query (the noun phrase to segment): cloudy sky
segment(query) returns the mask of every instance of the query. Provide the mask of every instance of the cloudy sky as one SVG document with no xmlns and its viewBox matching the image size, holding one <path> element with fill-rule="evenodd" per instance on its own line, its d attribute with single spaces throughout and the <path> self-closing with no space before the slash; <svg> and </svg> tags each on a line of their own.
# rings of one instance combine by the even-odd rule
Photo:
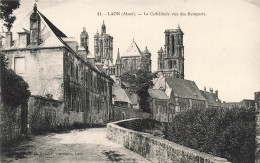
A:
<svg viewBox="0 0 260 163">
<path fill-rule="evenodd" d="M 111 34 L 114 38 L 114 59 L 118 47 L 123 54 L 134 38 L 141 51 L 147 46 L 152 55 L 152 67 L 154 71 L 157 70 L 157 52 L 164 43 L 164 30 L 177 28 L 178 23 L 184 32 L 185 60 L 185 77 L 186 79 L 195 81 L 200 89 L 212 87 L 214 90 L 218 89 L 220 98 L 224 101 L 240 101 L 243 99 L 253 99 L 255 91 L 260 91 L 260 15 L 259 1 L 249 0 L 249 2 L 238 0 L 220 0 L 216 1 L 200 0 L 134 0 L 48 0 L 38 0 L 38 9 L 61 30 L 68 36 L 75 37 L 79 42 L 79 34 L 85 26 L 90 38 L 90 50 L 93 54 L 93 38 L 96 31 L 101 29 L 102 22 L 104 19 L 107 29 L 107 33 Z M 126 12 L 138 14 L 157 12 L 179 13 L 179 16 L 137 16 L 107 16 L 109 15 L 98 16 L 98 12 L 106 13 L 109 12 Z M 21 5 L 19 9 L 14 12 L 17 16 L 17 20 L 14 25 L 15 26 L 26 20 L 23 18 L 32 11 L 34 0 L 21 0 Z M 205 13 L 205 16 L 180 16 L 180 12 L 188 14 L 188 12 L 195 13 Z M 13 27 L 14 32 L 19 28 Z"/>
</svg>

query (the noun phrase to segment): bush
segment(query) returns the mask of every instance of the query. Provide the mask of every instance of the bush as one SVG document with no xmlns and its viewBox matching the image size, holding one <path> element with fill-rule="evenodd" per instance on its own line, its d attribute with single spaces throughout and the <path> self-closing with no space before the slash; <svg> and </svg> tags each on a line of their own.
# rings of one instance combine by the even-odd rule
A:
<svg viewBox="0 0 260 163">
<path fill-rule="evenodd" d="M 7 60 L 6 60 L 4 55 L 0 54 L 0 60 L 2 63 L 2 74 L 3 72 L 2 84 L 3 100 L 5 104 L 10 105 L 8 106 L 16 107 L 23 104 L 27 103 L 27 101 L 31 94 L 29 90 L 29 86 L 28 83 L 26 83 L 22 77 L 17 75 L 13 70 L 7 68 Z"/>
<path fill-rule="evenodd" d="M 241 163 L 244 162 L 250 163 L 255 161 L 255 154 L 256 144 L 255 140 L 256 136 L 256 113 L 254 108 L 247 109 L 243 108 L 234 108 L 232 109 L 192 109 L 185 112 L 179 114 L 175 116 L 172 123 L 169 124 L 165 133 L 166 139 L 185 146 L 210 154 L 228 159 L 229 161 Z"/>
</svg>

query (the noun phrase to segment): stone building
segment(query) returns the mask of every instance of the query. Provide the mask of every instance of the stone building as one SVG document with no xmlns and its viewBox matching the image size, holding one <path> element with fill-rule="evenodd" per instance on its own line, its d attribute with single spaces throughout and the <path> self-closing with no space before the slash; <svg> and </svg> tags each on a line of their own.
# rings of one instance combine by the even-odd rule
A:
<svg viewBox="0 0 260 163">
<path fill-rule="evenodd" d="M 161 74 L 158 79 L 155 80 L 153 89 L 159 89 L 166 93 L 167 97 L 169 97 L 169 104 L 170 110 L 173 110 L 173 107 L 175 113 L 187 111 L 188 109 L 199 108 L 205 108 L 206 106 L 206 100 L 201 93 L 196 84 L 194 81 L 187 80 L 178 78 L 175 77 Z"/>
<path fill-rule="evenodd" d="M 206 108 L 220 108 L 221 106 L 221 101 L 218 97 L 218 93 L 217 89 L 214 94 L 212 87 L 211 89 L 210 87 L 209 91 L 206 90 L 206 87 L 204 87 L 204 90 L 200 90 L 200 91 L 202 95 L 206 100 Z"/>
<path fill-rule="evenodd" d="M 79 52 L 78 45 L 74 38 L 68 37 L 46 18 L 42 13 L 37 10 L 36 4 L 29 19 L 25 19 L 23 26 L 20 26 L 24 28 L 27 27 L 28 30 L 24 29 L 18 33 L 19 38 L 12 43 L 12 33 L 10 32 L 6 34 L 6 43 L 1 52 L 4 53 L 9 60 L 9 67 L 15 71 L 18 75 L 22 76 L 29 85 L 32 96 L 36 96 L 47 97 L 62 102 L 62 108 L 59 114 L 62 118 L 62 123 L 67 123 L 71 124 L 76 123 L 103 123 L 108 121 L 112 103 L 112 90 L 113 80 L 108 76 L 93 66 L 90 62 L 86 61 L 87 55 L 90 54 L 88 48 L 88 36 L 86 33 L 85 29 L 83 29 L 80 45 L 82 54 Z M 105 29 L 101 32 L 105 34 Z"/>
<path fill-rule="evenodd" d="M 183 38 L 183 34 L 184 34 L 180 28 L 179 24 L 177 29 L 169 29 L 165 30 L 165 41 L 164 50 L 161 46 L 161 48 L 158 52 L 158 72 L 161 72 L 162 74 L 184 79 L 184 53 Z"/>
<path fill-rule="evenodd" d="M 248 108 L 255 107 L 255 100 L 245 99 L 241 100 L 243 101 L 237 102 L 226 102 L 224 100 L 222 104 L 221 102 L 221 107 L 224 108 Z"/>
<path fill-rule="evenodd" d="M 118 59 L 121 64 L 121 71 L 120 71 L 122 74 L 126 72 L 130 72 L 134 73 L 135 71 L 139 69 L 143 69 L 149 71 L 151 71 L 151 54 L 146 47 L 144 51 L 142 52 L 139 48 L 135 41 L 133 39 L 133 41 L 127 49 L 125 53 L 124 53 L 120 56 L 118 56 L 117 61 Z"/>
<path fill-rule="evenodd" d="M 167 96 L 165 92 L 159 89 L 150 89 L 148 90 L 149 96 L 151 114 L 152 118 L 158 121 L 163 122 L 171 122 L 173 117 L 174 117 L 175 113 L 175 111 L 174 107 L 169 107 L 170 105 L 169 106 L 170 101 L 168 96 Z"/>
</svg>

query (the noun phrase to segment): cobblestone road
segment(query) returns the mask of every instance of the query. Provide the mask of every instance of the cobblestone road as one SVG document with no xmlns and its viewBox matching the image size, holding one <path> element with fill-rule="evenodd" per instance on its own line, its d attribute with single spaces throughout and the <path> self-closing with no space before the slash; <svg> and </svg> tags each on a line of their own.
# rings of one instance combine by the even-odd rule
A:
<svg viewBox="0 0 260 163">
<path fill-rule="evenodd" d="M 30 137 L 20 143 L 20 144 L 10 148 L 3 154 L 1 156 L 1 162 L 41 162 L 150 162 L 135 153 L 126 149 L 119 145 L 107 140 L 106 137 L 106 128 L 91 128 L 93 129 L 75 130 L 68 133 L 50 134 Z"/>
</svg>

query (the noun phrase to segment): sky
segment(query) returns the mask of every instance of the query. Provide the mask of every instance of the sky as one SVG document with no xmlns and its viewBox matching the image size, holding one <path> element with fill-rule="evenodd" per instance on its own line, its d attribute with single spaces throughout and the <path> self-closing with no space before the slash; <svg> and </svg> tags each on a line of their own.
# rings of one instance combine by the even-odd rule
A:
<svg viewBox="0 0 260 163">
<path fill-rule="evenodd" d="M 184 34 L 185 77 L 185 79 L 195 81 L 199 89 L 212 88 L 218 90 L 220 99 L 223 101 L 236 102 L 245 99 L 254 99 L 254 92 L 260 91 L 260 14 L 260 9 L 258 1 L 254 0 L 247 0 L 250 2 L 239 0 L 220 0 L 216 1 L 200 0 L 113 0 L 38 0 L 37 4 L 38 10 L 42 13 L 54 24 L 69 37 L 74 37 L 79 41 L 80 33 L 85 26 L 89 36 L 89 48 L 92 53 L 94 52 L 94 35 L 98 29 L 100 33 L 103 20 L 105 21 L 107 33 L 114 37 L 114 60 L 116 59 L 117 49 L 119 48 L 121 54 L 125 52 L 128 47 L 134 39 L 137 44 L 142 51 L 147 46 L 152 55 L 152 70 L 157 71 L 157 51 L 164 46 L 164 33 L 165 29 L 176 29 L 179 24 Z M 13 32 L 17 31 L 19 23 L 27 20 L 23 19 L 26 15 L 31 14 L 35 0 L 21 0 L 20 8 L 15 11 L 17 18 L 14 24 Z M 98 12 L 104 13 L 113 12 L 121 12 L 135 13 L 137 16 L 111 16 L 105 15 L 99 16 Z M 159 12 L 178 13 L 178 16 L 153 16 L 149 14 Z M 188 16 L 188 12 L 195 13 L 205 13 L 205 16 Z M 149 16 L 139 15 L 145 12 Z M 186 13 L 186 16 L 181 16 L 180 13 Z"/>
</svg>

